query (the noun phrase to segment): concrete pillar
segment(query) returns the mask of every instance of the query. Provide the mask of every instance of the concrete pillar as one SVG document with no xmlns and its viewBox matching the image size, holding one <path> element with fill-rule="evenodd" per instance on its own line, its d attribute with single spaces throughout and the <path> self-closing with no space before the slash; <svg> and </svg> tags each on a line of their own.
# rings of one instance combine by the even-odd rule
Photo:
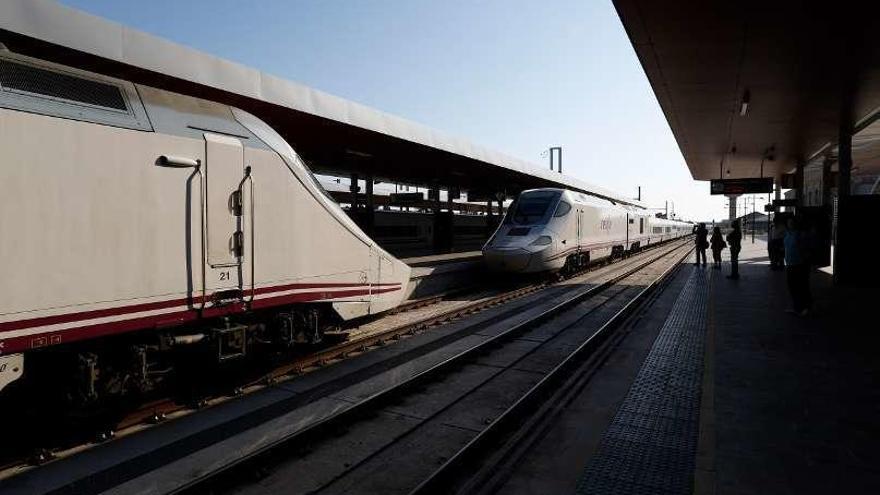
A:
<svg viewBox="0 0 880 495">
<path fill-rule="evenodd" d="M 486 218 L 486 230 L 485 237 L 488 241 L 488 239 L 494 232 L 496 225 L 495 221 L 495 217 L 493 213 L 493 208 L 492 201 L 490 198 L 486 203 L 486 211 L 487 215 Z"/>
<path fill-rule="evenodd" d="M 847 203 L 850 197 L 850 189 L 852 162 L 852 127 L 849 121 L 847 112 L 842 112 L 838 145 L 838 181 L 837 185 L 838 205 L 838 229 L 834 249 L 833 262 L 834 278 L 836 283 L 846 283 L 854 280 L 859 269 L 857 263 L 866 261 L 862 259 L 856 260 L 854 255 L 850 252 L 849 242 L 857 242 L 859 234 L 853 227 L 863 228 L 862 223 L 851 218 L 842 217 L 855 214 L 852 208 L 847 208 Z"/>
<path fill-rule="evenodd" d="M 432 186 L 429 191 L 429 199 L 431 200 L 433 219 L 433 239 L 432 241 L 434 253 L 441 253 L 446 252 L 446 248 L 445 244 L 446 238 L 441 207 L 442 205 L 440 198 L 440 190 L 438 186 Z"/>
<path fill-rule="evenodd" d="M 737 196 L 733 195 L 729 195 L 731 196 L 727 196 L 729 200 L 729 216 L 728 220 L 731 222 L 737 218 Z"/>
<path fill-rule="evenodd" d="M 850 195 L 851 172 L 852 166 L 852 131 L 847 127 L 842 127 L 839 137 L 838 152 L 838 182 L 837 186 L 838 192 L 838 197 L 846 197 Z"/>
<path fill-rule="evenodd" d="M 374 179 L 372 175 L 368 175 L 365 180 L 365 199 L 366 207 L 362 219 L 361 218 L 362 227 L 368 235 L 373 236 L 375 231 L 375 219 L 374 194 Z"/>
<path fill-rule="evenodd" d="M 805 194 L 804 187 L 804 170 L 805 164 L 803 161 L 799 161 L 796 165 L 795 180 L 795 195 L 796 203 L 799 207 L 803 204 L 804 194 Z"/>
<path fill-rule="evenodd" d="M 444 223 L 445 233 L 444 231 L 445 238 L 443 241 L 444 247 L 448 252 L 452 252 L 454 247 L 454 228 L 455 220 L 454 209 L 453 188 L 449 187 L 447 190 L 447 203 L 446 201 L 447 212 L 444 216 Z"/>
<path fill-rule="evenodd" d="M 822 168 L 822 179 L 821 202 L 822 207 L 826 212 L 828 225 L 831 225 L 833 209 L 832 207 L 833 201 L 833 196 L 832 169 L 833 161 L 827 158 L 823 161 Z"/>
<path fill-rule="evenodd" d="M 374 197 L 373 193 L 374 187 L 374 179 L 372 175 L 368 175 L 365 180 L 365 185 L 366 205 L 369 210 L 374 210 Z"/>
<path fill-rule="evenodd" d="M 352 211 L 358 210 L 359 205 L 359 200 L 358 193 L 360 189 L 359 186 L 359 178 L 358 174 L 350 174 L 350 192 L 352 196 Z"/>
</svg>

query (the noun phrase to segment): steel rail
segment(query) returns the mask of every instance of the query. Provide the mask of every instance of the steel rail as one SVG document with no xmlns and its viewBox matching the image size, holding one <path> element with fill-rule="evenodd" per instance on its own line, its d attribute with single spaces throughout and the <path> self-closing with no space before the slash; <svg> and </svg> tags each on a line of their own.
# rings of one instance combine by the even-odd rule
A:
<svg viewBox="0 0 880 495">
<path fill-rule="evenodd" d="M 195 413 L 205 408 L 250 394 L 272 384 L 304 373 L 306 369 L 322 367 L 331 361 L 344 359 L 355 353 L 365 352 L 370 348 L 384 345 L 389 341 L 415 334 L 428 328 L 514 300 L 548 287 L 558 286 L 558 283 L 542 281 L 479 300 L 443 313 L 426 317 L 332 346 L 295 359 L 292 363 L 283 364 L 268 372 L 260 378 L 241 385 L 229 394 L 216 396 L 191 404 L 178 404 L 168 399 L 159 399 L 137 409 L 118 422 L 115 429 L 96 432 L 96 440 L 89 443 L 67 447 L 59 451 L 40 449 L 37 454 L 25 461 L 11 462 L 0 467 L 0 481 L 11 478 L 51 461 L 60 460 L 71 457 L 82 451 L 129 435 L 128 430 L 140 431 L 144 428 L 163 423 L 171 415 L 177 417 Z M 648 246 L 631 256 L 635 256 L 673 245 L 668 251 L 639 266 L 637 270 L 674 251 L 688 242 L 685 237 Z M 425 298 L 393 312 L 399 313 L 434 304 L 453 294 L 462 291 L 456 290 L 449 293 Z M 569 276 L 566 280 L 631 259 L 627 257 L 593 264 Z M 470 330 L 501 321 L 504 314 L 485 322 L 478 322 L 463 329 L 455 335 L 468 335 Z M 552 298 L 552 293 L 539 301 Z M 673 244 L 684 239 L 677 247 Z M 611 280 L 623 278 L 625 274 Z"/>
<path fill-rule="evenodd" d="M 578 377 L 588 370 L 578 370 L 627 318 L 675 271 L 694 249 L 690 248 L 678 260 L 628 302 L 596 331 L 515 402 L 414 489 L 410 491 L 410 495 L 443 494 L 450 493 L 450 487 L 460 480 L 462 473 L 482 454 L 505 434 L 509 433 L 529 417 L 528 414 L 546 404 L 545 400 L 558 390 L 559 384 L 571 380 L 573 372 L 578 371 Z M 459 493 L 474 493 L 477 483 L 468 483 Z M 492 465 L 483 469 L 483 472 L 492 471 Z"/>
<path fill-rule="evenodd" d="M 268 375 L 270 381 L 279 379 L 292 373 L 299 374 L 306 368 L 314 366 L 322 366 L 326 363 L 335 359 L 346 358 L 349 353 L 365 351 L 369 346 L 384 345 L 389 339 L 397 339 L 404 335 L 412 335 L 429 327 L 436 325 L 501 304 L 558 284 L 543 281 L 506 292 L 456 308 L 444 313 L 429 316 L 359 338 L 337 344 L 329 348 L 317 351 L 280 367 Z M 604 264 L 591 266 L 574 274 L 565 280 L 588 273 L 592 270 L 614 264 L 614 262 L 605 262 Z M 683 237 L 666 243 L 656 244 L 646 248 L 638 254 L 649 252 L 662 247 L 668 247 Z M 682 245 L 688 241 L 685 237 Z"/>
<path fill-rule="evenodd" d="M 583 301 L 603 292 L 617 283 L 683 248 L 687 244 L 682 242 L 669 250 L 636 265 L 602 283 L 580 291 L 529 319 L 514 325 L 502 332 L 457 353 L 401 382 L 384 388 L 343 410 L 337 412 L 310 425 L 303 429 L 278 439 L 253 452 L 246 454 L 233 462 L 215 471 L 194 479 L 175 489 L 172 493 L 194 493 L 207 485 L 213 480 L 218 479 L 237 468 L 259 459 L 299 439 L 320 437 L 321 433 L 358 416 L 388 401 L 396 395 L 415 388 L 467 360 L 482 353 L 486 349 L 512 339 L 529 329 L 561 314 Z"/>
</svg>

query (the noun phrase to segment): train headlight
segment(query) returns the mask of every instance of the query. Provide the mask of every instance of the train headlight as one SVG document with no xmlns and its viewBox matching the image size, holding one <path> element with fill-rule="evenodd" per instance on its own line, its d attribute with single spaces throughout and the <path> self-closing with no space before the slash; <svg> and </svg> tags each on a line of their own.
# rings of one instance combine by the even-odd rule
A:
<svg viewBox="0 0 880 495">
<path fill-rule="evenodd" d="M 546 246 L 552 243 L 552 239 L 550 236 L 542 235 L 537 238 L 532 242 L 529 244 L 532 246 Z"/>
</svg>

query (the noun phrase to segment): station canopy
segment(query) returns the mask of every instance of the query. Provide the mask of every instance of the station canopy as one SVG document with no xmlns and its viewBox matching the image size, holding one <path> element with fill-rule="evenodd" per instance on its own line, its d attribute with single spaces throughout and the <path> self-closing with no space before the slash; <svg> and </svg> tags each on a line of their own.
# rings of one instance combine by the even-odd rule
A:
<svg viewBox="0 0 880 495">
<path fill-rule="evenodd" d="M 326 174 L 372 176 L 376 179 L 430 187 L 456 187 L 468 191 L 483 190 L 493 184 L 492 191 L 513 194 L 524 189 L 543 187 L 564 187 L 630 204 L 638 204 L 634 200 L 600 187 L 473 144 L 401 118 L 165 40 L 48 0 L 5 0 L 0 3 L 0 40 L 9 50 L 160 88 L 222 102 L 251 112 L 269 123 L 290 142 L 315 172 Z"/>
<path fill-rule="evenodd" d="M 846 2 L 779 0 L 770 1 L 688 0 L 613 0 L 620 18 L 657 97 L 694 179 L 760 177 L 772 177 L 792 172 L 797 164 L 834 157 L 842 126 L 855 132 L 853 139 L 853 174 L 872 170 L 880 174 L 880 132 L 877 111 L 880 106 L 880 16 L 877 2 Z"/>
</svg>

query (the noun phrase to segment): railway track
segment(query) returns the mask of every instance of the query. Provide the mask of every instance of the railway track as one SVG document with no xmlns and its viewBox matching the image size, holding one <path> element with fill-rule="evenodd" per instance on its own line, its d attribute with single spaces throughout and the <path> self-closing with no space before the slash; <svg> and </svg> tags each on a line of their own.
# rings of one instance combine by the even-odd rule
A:
<svg viewBox="0 0 880 495">
<path fill-rule="evenodd" d="M 273 370 L 259 379 L 239 387 L 230 394 L 209 398 L 197 404 L 184 405 L 176 404 L 171 401 L 159 401 L 149 404 L 132 414 L 119 424 L 117 432 L 105 432 L 101 440 L 130 435 L 171 419 L 189 415 L 206 407 L 217 405 L 283 381 L 290 380 L 307 372 L 350 357 L 358 355 L 396 340 L 403 339 L 449 321 L 521 298 L 554 284 L 542 281 L 488 296 L 458 306 L 451 311 L 416 319 L 403 324 L 360 336 L 347 342 L 343 342 L 298 358 Z M 34 465 L 56 458 L 70 457 L 103 442 L 99 441 L 92 444 L 82 444 L 57 452 L 40 452 L 40 458 L 12 464 L 0 472 L 0 484 L 4 479 L 28 470 Z M 616 279 L 622 276 L 616 273 L 623 271 L 629 274 L 627 267 L 651 256 L 652 251 L 648 250 L 625 260 L 625 263 L 610 264 L 608 276 Z M 416 302 L 407 309 L 421 308 L 439 302 L 443 298 L 430 298 L 430 300 Z M 672 252 L 690 241 L 685 241 L 655 249 Z M 555 293 L 529 301 L 536 305 L 559 295 Z M 637 269 L 648 265 L 656 258 L 666 256 L 667 252 L 638 265 Z M 607 280 L 593 288 L 597 291 L 603 290 L 610 284 Z M 493 320 L 501 321 L 506 316 L 503 312 Z M 568 281 L 575 280 L 585 275 L 581 274 Z"/>
<path fill-rule="evenodd" d="M 182 489 L 182 493 L 258 492 L 279 487 L 251 484 L 235 487 L 242 479 L 253 480 L 254 473 L 265 475 L 266 470 L 278 469 L 272 480 L 283 483 L 288 493 L 403 493 L 412 488 L 413 493 L 447 493 L 459 470 L 472 465 L 490 441 L 501 437 L 562 380 L 575 364 L 592 354 L 617 325 L 663 281 L 690 251 L 689 245 L 679 245 L 645 261 L 637 263 L 599 284 L 573 293 L 538 314 L 407 379 L 375 393 L 345 410 L 312 425 L 274 445 L 208 476 L 194 480 Z M 573 331 L 586 326 L 594 330 L 546 373 L 524 373 L 532 378 L 543 375 L 500 415 L 494 416 L 492 401 L 484 401 L 484 428 L 449 457 L 431 441 L 441 439 L 440 430 L 475 431 L 475 396 L 498 398 L 504 394 L 492 389 L 505 373 L 522 373 L 517 367 L 555 347 L 570 347 Z M 552 335 L 504 365 L 493 364 L 488 376 L 475 377 L 471 365 L 486 362 L 511 353 L 514 348 L 553 325 L 558 326 Z M 426 459 L 433 455 L 446 461 L 419 483 L 407 485 L 407 470 L 390 467 L 393 459 L 420 458 L 429 466 L 435 463 Z M 324 449 L 340 454 L 341 469 L 319 481 L 312 475 L 293 480 L 286 474 L 320 471 L 329 455 Z M 376 443 L 373 432 L 396 432 L 374 446 L 374 452 L 355 460 L 338 449 L 343 446 Z M 454 383 L 465 383 L 461 395 L 438 406 L 437 395 L 447 395 L 446 389 Z M 442 428 L 456 414 L 470 417 L 455 428 Z M 402 431 L 387 424 L 397 422 L 402 416 L 415 423 Z M 379 481 L 373 483 L 365 473 L 379 473 L 386 467 L 393 475 L 378 475 Z M 341 432 L 354 431 L 356 437 L 350 440 Z M 412 410 L 431 411 L 426 414 L 407 414 Z M 298 453 L 302 448 L 310 452 L 303 457 Z M 394 404 L 406 404 L 398 410 Z"/>
</svg>

